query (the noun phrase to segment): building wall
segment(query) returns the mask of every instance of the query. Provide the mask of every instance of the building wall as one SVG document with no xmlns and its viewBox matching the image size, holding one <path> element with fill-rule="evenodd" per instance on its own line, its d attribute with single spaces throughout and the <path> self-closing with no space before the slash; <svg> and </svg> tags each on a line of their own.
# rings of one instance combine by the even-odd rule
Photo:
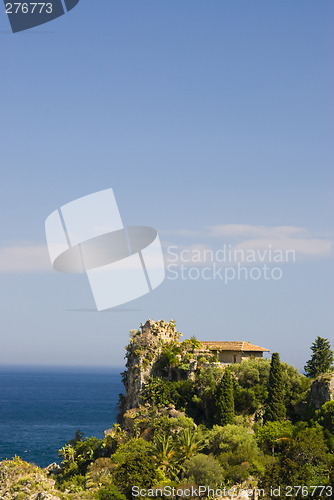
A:
<svg viewBox="0 0 334 500">
<path fill-rule="evenodd" d="M 247 352 L 243 352 L 242 355 L 242 359 L 245 360 L 250 358 L 251 357 L 259 358 L 263 358 L 263 353 L 262 351 L 256 352 L 258 351 L 249 351 Z"/>
<path fill-rule="evenodd" d="M 212 351 L 212 354 L 216 355 L 218 359 L 219 362 L 224 363 L 240 363 L 244 360 L 248 359 L 252 356 L 258 358 L 262 358 L 264 353 L 260 352 L 251 352 L 229 351 Z"/>
</svg>

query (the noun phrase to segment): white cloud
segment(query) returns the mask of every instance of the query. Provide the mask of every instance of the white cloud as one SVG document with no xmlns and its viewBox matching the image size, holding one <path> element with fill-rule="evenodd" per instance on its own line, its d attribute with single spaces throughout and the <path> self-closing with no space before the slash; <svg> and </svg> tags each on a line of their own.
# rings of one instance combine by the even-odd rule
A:
<svg viewBox="0 0 334 500">
<path fill-rule="evenodd" d="M 326 236 L 325 238 L 314 237 L 307 229 L 294 226 L 269 226 L 235 225 L 218 225 L 209 227 L 209 234 L 214 237 L 230 237 L 233 241 L 235 249 L 239 249 L 248 250 L 246 249 L 263 250 L 270 247 L 274 250 L 280 250 L 284 251 L 293 250 L 299 256 L 325 258 L 333 255 L 333 241 Z"/>
<path fill-rule="evenodd" d="M 52 271 L 52 267 L 50 261 L 46 245 L 35 245 L 31 243 L 22 243 L 12 246 L 0 247 L 0 273 L 25 273 L 48 272 Z"/>
<path fill-rule="evenodd" d="M 227 236 L 235 238 L 263 238 L 267 239 L 272 238 L 280 238 L 306 236 L 309 234 L 307 230 L 303 228 L 292 226 L 260 226 L 252 225 L 230 224 L 225 225 L 208 226 L 209 236 L 216 237 Z"/>
<path fill-rule="evenodd" d="M 207 261 L 207 255 L 210 255 L 210 251 L 216 253 L 218 249 L 226 248 L 232 251 L 240 250 L 246 252 L 254 252 L 258 256 L 260 261 L 262 261 L 262 256 L 271 252 L 294 252 L 297 259 L 315 258 L 319 259 L 324 258 L 328 258 L 333 256 L 333 239 L 327 235 L 322 237 L 318 235 L 312 235 L 307 229 L 294 226 L 264 226 L 236 224 L 208 226 L 202 233 L 188 232 L 185 230 L 176 231 L 178 235 L 190 238 L 197 241 L 187 244 L 183 241 L 178 247 L 179 253 L 183 252 L 183 255 L 189 254 L 196 256 L 200 253 L 203 257 L 201 261 L 204 265 Z M 196 252 L 197 248 L 200 252 Z"/>
<path fill-rule="evenodd" d="M 178 236 L 184 236 L 181 244 L 170 238 L 168 242 L 162 242 L 166 264 L 173 263 L 180 264 L 180 259 L 168 254 L 167 247 L 174 247 L 174 253 L 180 254 L 181 250 L 186 259 L 194 257 L 196 261 L 191 264 L 204 265 L 210 261 L 210 251 L 214 254 L 225 245 L 232 250 L 257 251 L 261 262 L 261 252 L 266 252 L 269 248 L 273 251 L 277 250 L 282 252 L 295 251 L 296 260 L 329 258 L 333 256 L 333 239 L 327 234 L 323 237 L 311 234 L 307 229 L 293 226 L 264 226 L 232 224 L 210 226 L 201 232 L 182 230 L 176 231 Z M 52 271 L 52 266 L 49 258 L 47 246 L 26 242 L 22 242 L 11 246 L 0 247 L 0 273 L 43 273 Z M 184 241 L 184 237 L 194 240 L 188 244 Z M 154 268 L 154 261 L 150 263 Z"/>
<path fill-rule="evenodd" d="M 304 238 L 293 238 L 284 237 L 277 239 L 258 239 L 246 240 L 232 247 L 236 250 L 239 249 L 248 250 L 246 249 L 263 250 L 270 248 L 273 250 L 290 251 L 294 251 L 297 256 L 324 258 L 331 257 L 333 254 L 333 245 L 331 241 L 313 238 L 306 239 Z"/>
</svg>

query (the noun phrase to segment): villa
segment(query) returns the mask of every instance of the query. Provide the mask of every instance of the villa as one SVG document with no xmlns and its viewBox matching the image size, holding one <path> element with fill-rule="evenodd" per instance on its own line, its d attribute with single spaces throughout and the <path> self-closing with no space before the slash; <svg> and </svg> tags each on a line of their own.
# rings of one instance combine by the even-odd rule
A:
<svg viewBox="0 0 334 500">
<path fill-rule="evenodd" d="M 248 342 L 240 341 L 201 341 L 202 346 L 206 349 L 210 349 L 211 353 L 217 357 L 218 362 L 226 364 L 239 363 L 250 358 L 251 356 L 257 358 L 263 358 L 263 352 L 270 352 L 267 348 L 259 347 L 261 346 L 254 345 Z"/>
</svg>

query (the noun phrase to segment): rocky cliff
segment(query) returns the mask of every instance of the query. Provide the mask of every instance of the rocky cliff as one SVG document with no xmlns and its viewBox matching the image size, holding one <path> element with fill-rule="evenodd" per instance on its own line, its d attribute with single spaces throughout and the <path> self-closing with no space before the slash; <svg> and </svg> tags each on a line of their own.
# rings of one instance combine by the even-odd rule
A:
<svg viewBox="0 0 334 500">
<path fill-rule="evenodd" d="M 148 320 L 136 331 L 132 331 L 130 342 L 126 349 L 126 371 L 122 373 L 125 390 L 125 396 L 121 402 L 119 420 L 122 424 L 122 416 L 128 410 L 139 407 L 141 396 L 150 377 L 160 377 L 170 380 L 191 379 L 199 365 L 199 361 L 204 362 L 209 361 L 211 354 L 207 349 L 202 347 L 201 343 L 194 338 L 180 343 L 180 334 L 176 329 L 174 321 L 167 322 L 163 320 L 159 321 Z"/>
<path fill-rule="evenodd" d="M 49 472 L 47 469 L 43 470 L 33 464 L 30 464 L 16 457 L 12 460 L 5 460 L 0 463 L 0 500 L 60 500 L 63 496 L 55 487 L 55 481 L 49 477 Z"/>
<path fill-rule="evenodd" d="M 156 365 L 164 345 L 174 342 L 179 342 L 180 335 L 176 329 L 175 323 L 171 321 L 167 323 L 163 320 L 156 322 L 149 319 L 146 323 L 141 325 L 139 330 L 131 332 L 130 344 L 126 348 L 126 370 L 123 374 L 123 381 L 125 388 L 125 397 L 123 401 L 122 408 L 123 412 L 139 406 L 140 396 L 149 378 L 157 373 L 159 369 Z"/>
<path fill-rule="evenodd" d="M 311 404 L 317 409 L 318 409 L 324 404 L 329 401 L 334 400 L 334 373 L 330 373 L 332 374 L 327 374 L 321 375 L 316 379 L 313 382 L 310 388 L 309 396 Z"/>
</svg>

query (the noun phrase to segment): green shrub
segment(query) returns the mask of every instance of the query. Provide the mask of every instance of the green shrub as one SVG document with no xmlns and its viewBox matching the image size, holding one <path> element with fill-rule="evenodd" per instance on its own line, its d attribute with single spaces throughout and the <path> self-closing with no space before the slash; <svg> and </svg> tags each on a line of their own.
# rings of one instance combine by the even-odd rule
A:
<svg viewBox="0 0 334 500">
<path fill-rule="evenodd" d="M 105 486 L 99 489 L 100 490 L 96 493 L 94 498 L 97 500 L 127 500 L 126 496 L 119 491 L 112 483 L 111 485 Z"/>
<path fill-rule="evenodd" d="M 194 483 L 198 485 L 205 485 L 213 488 L 222 484 L 224 480 L 224 471 L 220 464 L 213 456 L 209 455 L 201 454 L 197 454 L 192 457 L 185 462 L 184 467 L 184 478 L 187 482 Z"/>
<path fill-rule="evenodd" d="M 115 470 L 114 475 L 114 480 L 116 485 L 120 490 L 121 492 L 125 494 L 127 498 L 131 498 L 132 486 L 136 485 L 140 488 L 150 488 L 154 483 L 157 478 L 157 467 L 154 459 L 144 450 L 134 452 L 131 456 L 127 456 L 125 460 L 122 461 Z"/>
</svg>

